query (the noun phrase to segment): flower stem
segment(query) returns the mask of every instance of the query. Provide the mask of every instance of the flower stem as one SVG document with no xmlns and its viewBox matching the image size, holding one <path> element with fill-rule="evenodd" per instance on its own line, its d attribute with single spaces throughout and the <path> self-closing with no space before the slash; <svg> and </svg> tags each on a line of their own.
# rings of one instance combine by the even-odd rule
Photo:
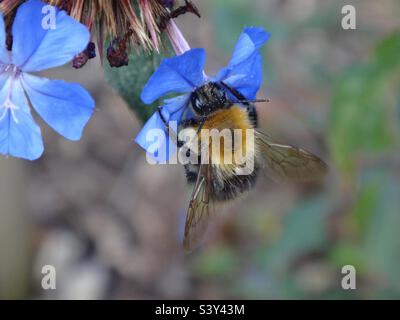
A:
<svg viewBox="0 0 400 320">
<path fill-rule="evenodd" d="M 189 50 L 190 50 L 190 47 L 187 41 L 178 27 L 173 19 L 170 19 L 167 23 L 166 30 L 171 43 L 176 55 L 180 55 Z"/>
</svg>

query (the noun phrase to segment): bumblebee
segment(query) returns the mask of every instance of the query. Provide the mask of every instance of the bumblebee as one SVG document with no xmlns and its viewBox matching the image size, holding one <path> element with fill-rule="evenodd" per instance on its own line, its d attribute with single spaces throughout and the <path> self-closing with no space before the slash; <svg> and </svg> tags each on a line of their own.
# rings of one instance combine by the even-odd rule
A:
<svg viewBox="0 0 400 320">
<path fill-rule="evenodd" d="M 187 212 L 183 244 L 185 251 L 191 251 L 198 246 L 216 209 L 216 205 L 235 199 L 249 191 L 253 188 L 261 170 L 274 180 L 307 181 L 319 179 L 327 173 L 327 166 L 321 159 L 305 150 L 291 146 L 272 142 L 269 136 L 258 130 L 257 112 L 254 103 L 266 100 L 248 100 L 238 91 L 223 82 L 208 82 L 191 93 L 190 107 L 194 117 L 181 123 L 181 128 L 190 128 L 196 130 L 199 150 L 205 147 L 210 148 L 208 153 L 209 161 L 202 161 L 200 153 L 198 163 L 185 165 L 187 181 L 194 186 Z M 254 142 L 250 147 L 243 134 L 241 143 L 233 145 L 230 141 L 228 146 L 221 141 L 222 149 L 235 155 L 235 153 L 246 154 L 245 162 L 240 164 L 234 161 L 225 165 L 223 159 L 226 154 L 212 152 L 209 141 L 202 139 L 201 133 L 203 129 L 229 130 L 233 134 L 234 130 L 238 129 L 245 133 L 253 128 L 254 136 Z M 251 173 L 239 176 L 240 168 L 249 161 L 254 161 L 254 167 Z M 182 144 L 177 146 L 183 148 Z"/>
</svg>

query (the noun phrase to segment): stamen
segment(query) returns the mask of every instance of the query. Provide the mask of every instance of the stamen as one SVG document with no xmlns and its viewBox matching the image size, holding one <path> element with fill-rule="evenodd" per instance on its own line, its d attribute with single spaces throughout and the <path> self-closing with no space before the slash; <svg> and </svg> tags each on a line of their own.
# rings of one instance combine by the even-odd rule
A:
<svg viewBox="0 0 400 320">
<path fill-rule="evenodd" d="M 8 64 L 7 66 L 6 64 L 5 71 L 6 72 L 10 72 L 14 74 L 17 74 L 18 70 L 18 67 L 16 65 L 12 64 Z"/>
<path fill-rule="evenodd" d="M 0 121 L 1 121 L 6 117 L 8 109 L 9 110 L 10 110 L 13 121 L 18 124 L 19 122 L 18 118 L 16 116 L 15 111 L 19 109 L 19 107 L 13 104 L 9 97 L 7 97 L 5 101 L 0 107 L 0 109 L 5 109 L 0 117 Z"/>
<path fill-rule="evenodd" d="M 0 73 L 2 73 L 6 71 L 7 65 L 0 63 Z"/>
<path fill-rule="evenodd" d="M 0 121 L 1 121 L 6 117 L 8 110 L 10 110 L 13 121 L 18 125 L 19 121 L 16 115 L 15 111 L 21 108 L 17 107 L 11 100 L 12 93 L 13 91 L 13 87 L 18 77 L 21 73 L 21 71 L 16 65 L 12 64 L 7 64 L 9 65 L 3 65 L 0 67 L 4 67 L 3 71 L 8 73 L 9 78 L 4 86 L 8 86 L 8 91 L 6 95 L 4 103 L 0 106 L 0 110 L 4 109 L 1 115 L 0 116 Z"/>
</svg>

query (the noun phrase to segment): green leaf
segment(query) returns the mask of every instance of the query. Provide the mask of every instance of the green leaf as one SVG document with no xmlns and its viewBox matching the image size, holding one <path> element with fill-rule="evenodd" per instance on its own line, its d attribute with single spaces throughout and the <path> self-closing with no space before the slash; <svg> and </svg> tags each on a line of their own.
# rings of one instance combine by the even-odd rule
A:
<svg viewBox="0 0 400 320">
<path fill-rule="evenodd" d="M 342 242 L 335 245 L 333 249 L 330 252 L 330 259 L 339 270 L 346 265 L 353 265 L 359 274 L 365 274 L 365 256 L 360 245 L 358 244 L 350 244 L 346 242 Z"/>
<path fill-rule="evenodd" d="M 400 31 L 384 39 L 377 47 L 374 54 L 367 63 L 357 65 L 340 78 L 335 89 L 330 115 L 329 142 L 334 161 L 343 172 L 348 173 L 353 170 L 358 154 L 367 152 L 379 152 L 393 146 L 396 138 L 396 120 L 392 115 L 395 108 L 395 97 L 398 89 L 397 78 L 400 67 L 400 50 L 399 46 L 400 40 Z"/>
<path fill-rule="evenodd" d="M 373 274 L 383 281 L 384 287 L 399 290 L 400 288 L 399 268 L 400 262 L 400 241 L 399 234 L 400 216 L 399 212 L 400 202 L 400 193 L 398 183 L 398 179 L 389 171 L 385 172 L 384 170 L 380 172 L 374 172 L 373 180 L 380 182 L 379 195 L 379 201 L 366 233 L 363 249 L 367 266 L 371 274 Z"/>
<path fill-rule="evenodd" d="M 273 247 L 266 250 L 261 264 L 268 269 L 281 272 L 288 269 L 290 263 L 307 252 L 323 248 L 327 240 L 326 224 L 325 223 L 328 213 L 326 209 L 328 206 L 326 197 L 317 197 L 305 202 L 294 208 L 292 212 L 288 213 L 281 238 Z"/>
<path fill-rule="evenodd" d="M 237 258 L 234 252 L 230 248 L 220 246 L 222 247 L 215 247 L 208 250 L 198 256 L 195 262 L 194 269 L 197 274 L 204 277 L 211 276 L 217 277 L 218 276 L 230 275 L 233 272 L 237 265 Z"/>
<path fill-rule="evenodd" d="M 375 50 L 377 59 L 377 63 L 379 66 L 379 70 L 384 73 L 395 71 L 392 69 L 398 68 L 400 65 L 400 30 L 387 37 L 382 41 L 378 45 Z"/>
<path fill-rule="evenodd" d="M 140 96 L 144 86 L 157 67 L 158 67 L 161 61 L 166 55 L 170 55 L 171 51 L 170 49 L 166 49 L 163 53 L 159 54 L 154 52 L 149 54 L 136 52 L 132 51 L 129 55 L 129 64 L 130 65 L 118 68 L 111 68 L 106 60 L 104 63 L 104 68 L 105 76 L 107 81 L 127 103 L 129 108 L 134 111 L 138 118 L 144 123 L 154 112 L 160 104 L 160 100 L 156 101 L 150 105 L 146 105 L 141 101 Z"/>
<path fill-rule="evenodd" d="M 350 224 L 356 236 L 360 237 L 365 234 L 366 229 L 369 228 L 371 220 L 376 210 L 379 201 L 380 189 L 382 183 L 381 179 L 376 179 L 368 183 L 363 184 L 360 191 L 351 213 L 349 217 L 350 219 Z"/>
<path fill-rule="evenodd" d="M 352 213 L 348 216 L 351 222 L 357 223 L 359 228 L 357 236 L 347 240 L 343 239 L 331 250 L 330 257 L 331 261 L 338 267 L 349 264 L 355 266 L 358 275 L 367 279 L 380 279 L 376 285 L 380 286 L 386 290 L 400 290 L 400 283 L 398 275 L 398 267 L 400 263 L 400 239 L 398 236 L 398 227 L 400 223 L 400 216 L 398 210 L 400 203 L 400 193 L 398 187 L 398 182 L 393 173 L 385 168 L 373 170 L 363 174 L 359 182 L 360 186 L 359 196 Z"/>
</svg>

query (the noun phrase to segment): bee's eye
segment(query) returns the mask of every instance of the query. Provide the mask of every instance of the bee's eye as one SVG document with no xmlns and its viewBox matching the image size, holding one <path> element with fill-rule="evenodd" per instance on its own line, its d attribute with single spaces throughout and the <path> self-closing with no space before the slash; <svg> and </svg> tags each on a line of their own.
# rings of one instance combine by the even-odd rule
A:
<svg viewBox="0 0 400 320">
<path fill-rule="evenodd" d="M 204 106 L 203 107 L 203 103 L 201 99 L 197 98 L 195 99 L 193 99 L 192 104 L 193 104 L 193 108 L 198 112 L 201 112 Z"/>
<path fill-rule="evenodd" d="M 202 106 L 201 107 L 201 102 L 197 93 L 195 93 L 197 92 L 193 93 L 191 99 L 191 103 L 193 108 L 196 112 L 200 111 Z"/>
<path fill-rule="evenodd" d="M 197 109 L 201 109 L 202 108 L 202 104 L 200 100 L 198 99 L 196 99 L 195 102 L 195 106 Z"/>
<path fill-rule="evenodd" d="M 216 87 L 213 91 L 214 96 L 218 99 L 222 100 L 224 98 L 225 94 L 222 89 L 217 88 Z"/>
</svg>

